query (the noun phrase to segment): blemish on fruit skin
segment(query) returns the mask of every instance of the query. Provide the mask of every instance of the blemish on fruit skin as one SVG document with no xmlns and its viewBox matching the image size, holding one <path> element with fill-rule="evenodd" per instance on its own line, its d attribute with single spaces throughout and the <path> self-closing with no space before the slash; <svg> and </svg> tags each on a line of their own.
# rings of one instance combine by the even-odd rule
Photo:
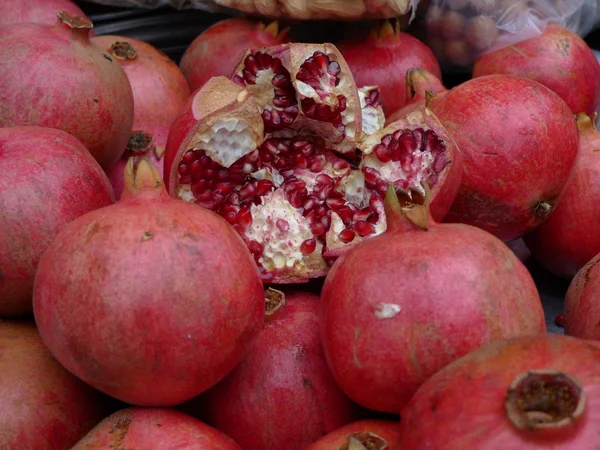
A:
<svg viewBox="0 0 600 450">
<path fill-rule="evenodd" d="M 144 242 L 150 240 L 153 236 L 154 235 L 150 232 L 145 232 L 142 237 L 141 240 L 141 242 Z"/>
<path fill-rule="evenodd" d="M 355 366 L 359 368 L 363 368 L 363 366 L 358 357 L 357 352 L 356 345 L 356 341 L 360 334 L 360 329 L 355 327 L 354 332 L 354 338 L 352 346 L 353 358 L 353 362 Z"/>
<path fill-rule="evenodd" d="M 109 55 L 105 54 L 103 54 L 103 57 L 109 61 L 112 62 L 113 60 Z"/>
</svg>

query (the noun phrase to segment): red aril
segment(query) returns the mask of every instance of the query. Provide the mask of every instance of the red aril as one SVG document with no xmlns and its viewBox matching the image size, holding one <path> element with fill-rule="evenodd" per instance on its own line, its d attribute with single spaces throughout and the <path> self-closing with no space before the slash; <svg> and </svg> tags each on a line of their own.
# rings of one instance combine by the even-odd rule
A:
<svg viewBox="0 0 600 450">
<path fill-rule="evenodd" d="M 401 413 L 399 449 L 513 449 L 526 450 L 543 449 L 580 450 L 597 448 L 600 444 L 597 424 L 600 419 L 600 399 L 598 395 L 600 380 L 600 348 L 588 342 L 560 335 L 544 334 L 494 343 L 473 352 L 449 365 L 425 382 Z"/>
<path fill-rule="evenodd" d="M 549 24 L 541 35 L 518 42 L 512 45 L 483 55 L 475 63 L 473 70 L 473 77 L 495 74 L 507 74 L 529 78 L 539 82 L 554 91 L 568 104 L 573 114 L 585 113 L 591 115 L 595 113 L 600 105 L 600 66 L 594 54 L 583 39 L 571 31 L 557 24 Z"/>
<path fill-rule="evenodd" d="M 316 441 L 306 448 L 306 450 L 395 450 L 399 437 L 398 430 L 398 423 L 394 421 L 382 420 L 360 420 L 346 425 L 330 433 Z"/>
<path fill-rule="evenodd" d="M 229 18 L 216 23 L 199 35 L 186 50 L 181 60 L 180 67 L 193 91 L 202 87 L 210 78 L 218 76 L 230 76 L 233 70 L 246 50 L 250 48 L 256 49 L 280 44 L 287 41 L 287 29 L 279 32 L 278 22 L 273 22 L 267 26 L 263 23 L 248 19 L 240 18 Z"/>
<path fill-rule="evenodd" d="M 459 194 L 445 220 L 473 225 L 483 229 L 506 241 L 517 239 L 540 224 L 553 210 L 572 171 L 578 151 L 579 135 L 575 118 L 566 103 L 556 94 L 541 84 L 528 79 L 505 75 L 491 75 L 470 80 L 431 100 L 428 105 L 448 130 L 464 156 L 464 170 Z"/>
<path fill-rule="evenodd" d="M 370 36 L 366 36 L 339 43 L 338 47 L 349 65 L 358 86 L 372 85 L 380 88 L 384 111 L 388 115 L 399 109 L 406 104 L 406 77 L 408 69 L 417 68 L 425 69 L 441 80 L 441 69 L 432 51 L 423 43 L 416 38 L 400 31 L 398 26 L 394 27 L 390 21 L 384 20 L 371 31 Z"/>
<path fill-rule="evenodd" d="M 543 266 L 556 275 L 570 279 L 589 261 L 600 252 L 600 225 L 597 220 L 600 215 L 600 206 L 597 201 L 600 195 L 600 134 L 594 125 L 596 114 L 591 118 L 583 113 L 578 115 L 577 122 L 580 133 L 580 145 L 579 156 L 574 169 L 573 177 L 566 186 L 561 201 L 546 221 L 526 236 L 525 241 L 532 254 Z"/>
<path fill-rule="evenodd" d="M 119 200 L 123 191 L 124 183 L 125 167 L 130 159 L 142 157 L 152 162 L 162 179 L 164 172 L 164 162 L 163 158 L 170 128 L 171 127 L 160 124 L 148 123 L 133 124 L 133 130 L 124 152 L 116 166 L 106 173 L 113 187 L 116 199 Z"/>
<path fill-rule="evenodd" d="M 185 78 L 177 65 L 166 55 L 148 43 L 128 37 L 108 35 L 91 38 L 92 43 L 100 48 L 116 60 L 124 70 L 131 85 L 134 99 L 134 123 L 154 123 L 170 125 L 177 116 L 183 104 L 190 94 L 190 89 Z"/>
<path fill-rule="evenodd" d="M 565 297 L 564 308 L 564 322 L 565 334 L 584 339 L 591 339 L 600 341 L 600 331 L 598 325 L 600 322 L 600 278 L 598 268 L 598 264 L 600 261 L 600 256 L 596 255 L 576 274 L 571 283 Z"/>
<path fill-rule="evenodd" d="M 222 381 L 189 406 L 189 411 L 235 439 L 244 449 L 267 450 L 274 449 L 305 450 L 310 443 L 356 418 L 358 408 L 344 395 L 331 376 L 323 353 L 319 331 L 319 296 L 302 292 L 285 292 L 285 299 L 274 299 L 274 303 L 280 303 L 279 307 L 268 318 L 257 339 L 253 342 L 241 363 Z"/>
<path fill-rule="evenodd" d="M 0 26 L 31 22 L 45 24 L 50 26 L 56 24 L 57 14 L 60 11 L 64 11 L 73 16 L 77 16 L 86 17 L 82 10 L 71 0 L 0 0 Z M 90 35 L 93 35 L 93 30 L 90 30 Z"/>
<path fill-rule="evenodd" d="M 109 181 L 99 165 L 78 140 L 64 132 L 54 129 L 31 126 L 0 128 L 0 233 L 0 317 L 18 316 L 31 313 L 32 309 L 31 297 L 33 290 L 34 276 L 42 254 L 54 238 L 69 222 L 91 211 L 111 204 L 114 200 Z"/>
<path fill-rule="evenodd" d="M 431 219 L 427 206 L 428 190 L 420 187 L 400 192 L 399 200 L 391 186 L 386 196 L 385 209 L 388 228 L 385 233 L 356 246 L 337 260 L 327 276 L 322 292 L 322 339 L 328 363 L 337 382 L 350 398 L 368 409 L 397 414 L 423 382 L 452 361 L 488 343 L 513 337 L 544 332 L 546 328 L 541 302 L 535 285 L 527 269 L 505 245 L 491 234 L 477 228 L 461 224 L 439 224 Z"/>
<path fill-rule="evenodd" d="M 69 449 L 110 411 L 110 401 L 64 369 L 53 357 L 43 344 L 33 323 L 16 321 L 0 321 L 0 400 L 3 406 L 0 421 L 1 447 L 7 449 L 31 450 L 46 449 Z"/>
<path fill-rule="evenodd" d="M 442 83 L 440 79 L 430 72 L 424 69 L 408 69 L 406 77 L 406 105 L 394 112 L 386 118 L 386 125 L 394 122 L 404 117 L 416 109 L 427 104 L 427 99 L 431 97 L 431 93 L 439 96 L 447 90 Z"/>
<path fill-rule="evenodd" d="M 166 408 L 128 408 L 117 412 L 108 417 L 100 423 L 75 445 L 71 450 L 88 450 L 94 448 L 113 449 L 149 449 L 153 448 L 164 450 L 241 450 L 242 448 L 229 437 L 217 430 L 181 412 Z"/>
<path fill-rule="evenodd" d="M 92 24 L 88 19 L 70 16 L 62 10 L 55 26 L 27 23 L 17 24 L 0 28 L 0 46 L 4 49 L 0 64 L 0 103 L 2 107 L 0 114 L 0 126 L 38 125 L 63 130 L 79 139 L 106 171 L 116 164 L 130 135 L 133 121 L 133 97 L 131 87 L 124 72 L 113 58 L 90 43 L 88 35 Z"/>
<path fill-rule="evenodd" d="M 264 316 L 264 292 L 257 269 L 243 242 L 227 222 L 207 209 L 176 200 L 168 196 L 154 166 L 148 160 L 141 160 L 137 166 L 132 158 L 127 165 L 124 192 L 118 203 L 85 215 L 65 227 L 54 240 L 40 261 L 34 284 L 34 314 L 44 342 L 59 362 L 78 377 L 100 390 L 127 403 L 145 406 L 171 406 L 188 400 L 214 385 L 238 364 L 252 338 L 259 332 Z"/>
</svg>

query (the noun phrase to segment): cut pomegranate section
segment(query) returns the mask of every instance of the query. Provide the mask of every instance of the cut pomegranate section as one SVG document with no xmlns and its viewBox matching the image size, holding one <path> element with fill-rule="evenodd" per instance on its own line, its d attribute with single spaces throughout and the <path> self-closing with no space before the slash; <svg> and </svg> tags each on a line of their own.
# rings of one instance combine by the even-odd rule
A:
<svg viewBox="0 0 600 450">
<path fill-rule="evenodd" d="M 362 130 L 360 103 L 358 92 L 351 72 L 342 56 L 333 44 L 304 44 L 292 43 L 265 48 L 259 51 L 249 50 L 234 72 L 232 79 L 238 84 L 247 88 L 255 97 L 260 105 L 266 132 L 276 137 L 289 137 L 291 130 L 323 138 L 336 150 L 343 153 L 350 153 L 354 151 Z"/>
<path fill-rule="evenodd" d="M 358 89 L 361 109 L 362 123 L 362 130 L 365 135 L 370 135 L 382 129 L 385 123 L 385 118 L 379 88 L 375 86 L 365 86 Z"/>
</svg>

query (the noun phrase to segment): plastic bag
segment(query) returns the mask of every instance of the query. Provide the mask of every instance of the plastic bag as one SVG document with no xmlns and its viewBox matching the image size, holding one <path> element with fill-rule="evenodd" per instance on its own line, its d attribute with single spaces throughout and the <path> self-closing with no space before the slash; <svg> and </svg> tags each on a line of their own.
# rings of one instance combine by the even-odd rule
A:
<svg viewBox="0 0 600 450">
<path fill-rule="evenodd" d="M 329 19 L 354 20 L 362 18 L 391 18 L 406 14 L 412 10 L 413 14 L 420 0 L 89 0 L 95 3 L 123 7 L 154 8 L 166 5 L 170 5 L 177 9 L 195 8 L 213 12 L 223 11 L 227 8 L 258 16 L 273 18 L 287 18 L 305 20 L 320 20 Z"/>
<path fill-rule="evenodd" d="M 468 67 L 482 54 L 540 35 L 549 23 L 557 23 L 582 36 L 588 33 L 600 23 L 600 1 L 594 0 L 432 0 L 425 18 L 427 30 L 427 42 L 442 63 L 453 66 Z"/>
</svg>

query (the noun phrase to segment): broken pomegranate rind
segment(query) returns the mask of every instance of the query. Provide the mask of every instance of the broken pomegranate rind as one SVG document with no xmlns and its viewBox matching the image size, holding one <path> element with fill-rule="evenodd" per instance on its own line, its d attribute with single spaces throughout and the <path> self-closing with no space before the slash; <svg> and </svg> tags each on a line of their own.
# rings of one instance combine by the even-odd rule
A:
<svg viewBox="0 0 600 450">
<path fill-rule="evenodd" d="M 312 135 L 326 140 L 329 146 L 342 153 L 354 153 L 357 141 L 362 137 L 362 120 L 359 95 L 351 72 L 343 57 L 333 44 L 284 44 L 255 51 L 248 51 L 234 72 L 232 79 L 253 94 L 260 106 L 267 133 L 275 137 L 290 137 L 289 131 L 293 130 L 302 135 Z"/>
</svg>

